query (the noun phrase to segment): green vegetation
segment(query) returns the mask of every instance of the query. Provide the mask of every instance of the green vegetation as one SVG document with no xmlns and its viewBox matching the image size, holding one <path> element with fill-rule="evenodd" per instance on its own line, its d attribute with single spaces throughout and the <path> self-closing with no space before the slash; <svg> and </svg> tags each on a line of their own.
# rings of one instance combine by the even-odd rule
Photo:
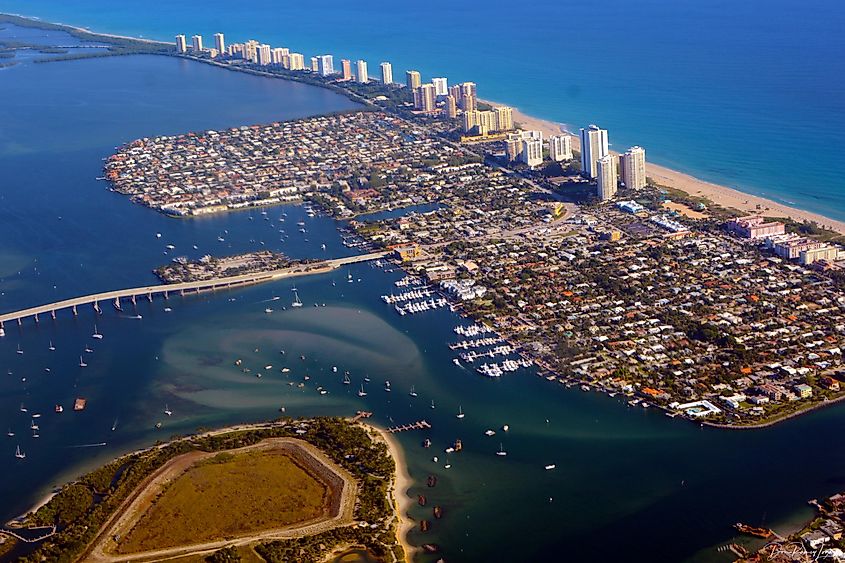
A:
<svg viewBox="0 0 845 563">
<path fill-rule="evenodd" d="M 225 452 L 193 466 L 169 485 L 119 545 L 119 553 L 132 553 L 207 541 L 223 537 L 236 537 L 263 530 L 278 528 L 312 519 L 326 513 L 329 488 L 299 465 L 290 455 L 279 451 L 251 451 L 235 455 Z"/>
<path fill-rule="evenodd" d="M 47 561 L 65 562 L 79 559 L 106 521 L 145 478 L 176 456 L 193 451 L 220 452 L 254 444 L 268 438 L 281 437 L 295 437 L 311 443 L 358 480 L 359 497 L 354 514 L 356 520 L 379 524 L 377 530 L 354 528 L 355 542 L 369 547 L 375 554 L 397 549 L 392 509 L 388 501 L 388 490 L 395 467 L 385 443 L 373 442 L 364 428 L 339 418 L 317 418 L 296 422 L 287 418 L 271 428 L 248 430 L 211 436 L 184 438 L 156 448 L 122 457 L 79 478 L 77 482 L 64 486 L 62 492 L 28 518 L 26 524 L 32 526 L 58 523 L 57 533 L 43 542 L 31 553 L 19 560 L 25 563 Z M 322 553 L 343 542 L 353 528 L 340 528 L 320 535 L 315 550 L 323 546 Z M 296 542 L 310 542 L 306 539 L 275 542 L 256 548 L 268 552 L 286 552 Z M 82 513 L 82 489 L 88 490 L 94 499 Z M 290 559 L 271 558 L 274 561 L 308 561 L 304 558 L 294 557 Z M 307 426 L 307 434 L 297 435 L 295 429 L 301 425 Z M 71 487 L 75 492 L 64 494 Z"/>
</svg>

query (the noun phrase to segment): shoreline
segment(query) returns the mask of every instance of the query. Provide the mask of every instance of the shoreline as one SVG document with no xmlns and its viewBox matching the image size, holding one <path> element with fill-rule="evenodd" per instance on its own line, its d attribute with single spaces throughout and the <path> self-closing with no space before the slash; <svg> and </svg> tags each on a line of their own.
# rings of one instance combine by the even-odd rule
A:
<svg viewBox="0 0 845 563">
<path fill-rule="evenodd" d="M 405 561 L 409 563 L 413 561 L 416 554 L 422 552 L 421 548 L 410 544 L 408 540 L 408 534 L 414 527 L 414 523 L 407 515 L 410 508 L 413 504 L 413 499 L 406 493 L 413 484 L 413 480 L 408 471 L 404 451 L 396 438 L 388 433 L 383 429 L 365 422 L 360 422 L 366 427 L 378 433 L 387 445 L 389 453 L 393 459 L 396 467 L 394 480 L 391 491 L 398 523 L 396 535 L 398 541 L 402 547 L 405 554 Z"/>
<path fill-rule="evenodd" d="M 646 174 L 658 183 L 685 192 L 690 196 L 705 198 L 720 206 L 739 210 L 750 215 L 759 214 L 769 217 L 792 219 L 799 222 L 810 221 L 841 234 L 845 234 L 845 221 L 834 219 L 818 213 L 798 208 L 763 197 L 744 192 L 740 190 L 700 179 L 690 174 L 646 161 Z M 573 138 L 573 150 L 580 150 L 580 137 L 567 129 L 565 124 L 560 123 L 526 114 L 515 107 L 513 107 L 513 121 L 527 129 L 540 130 L 545 136 L 567 134 Z M 495 107 L 508 105 L 503 103 L 485 99 L 478 101 Z"/>
</svg>

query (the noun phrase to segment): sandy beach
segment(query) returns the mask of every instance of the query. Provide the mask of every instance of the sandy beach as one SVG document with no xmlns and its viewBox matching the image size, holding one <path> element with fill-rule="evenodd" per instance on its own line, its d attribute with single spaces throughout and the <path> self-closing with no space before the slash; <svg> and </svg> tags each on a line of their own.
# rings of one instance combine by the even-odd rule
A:
<svg viewBox="0 0 845 563">
<path fill-rule="evenodd" d="M 403 450 L 395 438 L 380 428 L 367 424 L 366 426 L 375 431 L 384 439 L 396 464 L 396 471 L 392 494 L 399 519 L 398 539 L 405 552 L 405 558 L 408 563 L 412 562 L 416 553 L 421 551 L 421 548 L 410 545 L 407 539 L 408 533 L 414 526 L 414 522 L 407 516 L 409 509 L 413 504 L 413 499 L 406 493 L 414 482 L 408 472 Z"/>
<path fill-rule="evenodd" d="M 784 217 L 799 221 L 811 221 L 845 235 L 845 223 L 819 214 L 799 209 L 761 197 L 753 195 L 728 187 L 704 181 L 685 173 L 647 162 L 646 168 L 648 176 L 654 179 L 657 183 L 683 191 L 693 196 L 704 197 L 721 206 L 738 209 L 751 214 L 761 214 L 772 217 Z M 540 130 L 547 136 L 564 133 L 573 136 L 573 148 L 580 151 L 580 139 L 561 124 L 527 115 L 515 108 L 513 108 L 513 120 L 525 129 Z M 488 100 L 478 100 L 493 106 L 501 106 L 505 104 Z"/>
</svg>

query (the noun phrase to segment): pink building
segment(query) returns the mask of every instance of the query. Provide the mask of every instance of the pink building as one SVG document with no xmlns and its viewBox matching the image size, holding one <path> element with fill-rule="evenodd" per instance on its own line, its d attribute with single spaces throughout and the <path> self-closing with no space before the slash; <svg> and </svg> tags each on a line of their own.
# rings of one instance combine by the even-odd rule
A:
<svg viewBox="0 0 845 563">
<path fill-rule="evenodd" d="M 785 232 L 785 224 L 778 222 L 768 222 L 761 216 L 748 216 L 731 220 L 727 225 L 727 229 L 745 238 L 755 239 L 784 234 Z"/>
</svg>

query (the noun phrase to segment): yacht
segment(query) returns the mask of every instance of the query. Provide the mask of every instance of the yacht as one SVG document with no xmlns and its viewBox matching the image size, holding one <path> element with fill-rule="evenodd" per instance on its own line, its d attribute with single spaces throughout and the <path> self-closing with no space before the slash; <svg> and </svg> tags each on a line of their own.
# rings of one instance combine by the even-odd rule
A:
<svg viewBox="0 0 845 563">
<path fill-rule="evenodd" d="M 291 290 L 294 292 L 294 300 L 292 304 L 290 305 L 293 307 L 301 307 L 304 305 L 303 304 L 299 298 L 298 293 L 296 288 L 295 287 Z"/>
<path fill-rule="evenodd" d="M 492 436 L 496 434 L 495 430 L 489 429 L 484 432 L 484 434 L 487 436 Z"/>
<path fill-rule="evenodd" d="M 409 396 L 413 397 L 417 397 L 418 395 L 416 391 L 415 392 L 415 387 L 412 385 L 411 389 L 409 393 Z"/>
<path fill-rule="evenodd" d="M 87 345 L 84 349 L 84 352 L 87 353 L 93 353 L 94 350 L 88 346 Z"/>
<path fill-rule="evenodd" d="M 496 453 L 497 456 L 506 456 L 507 454 L 507 452 L 503 450 L 502 442 L 501 444 L 500 442 L 499 449 Z"/>
<path fill-rule="evenodd" d="M 96 324 L 94 326 L 94 333 L 92 334 L 92 338 L 97 339 L 99 339 L 98 340 L 103 338 L 103 336 L 102 334 L 98 332 Z"/>
<path fill-rule="evenodd" d="M 84 357 L 80 356 L 79 365 L 81 367 L 87 367 L 88 364 L 84 362 L 83 358 Z"/>
<path fill-rule="evenodd" d="M 26 454 L 21 451 L 19 445 L 16 448 L 15 457 L 18 459 L 25 459 L 26 455 Z"/>
<path fill-rule="evenodd" d="M 368 395 L 364 389 L 364 388 L 363 384 L 362 384 L 359 391 L 357 393 L 359 397 L 364 397 Z"/>
<path fill-rule="evenodd" d="M 21 403 L 20 408 L 20 412 L 24 412 L 24 413 L 28 412 L 28 410 L 23 403 Z"/>
<path fill-rule="evenodd" d="M 55 347 L 52 342 L 51 340 L 49 346 L 48 350 L 49 349 L 51 351 L 55 351 L 56 348 Z"/>
<path fill-rule="evenodd" d="M 554 464 L 548 464 L 545 466 L 545 470 L 552 470 L 556 468 L 556 465 Z"/>
<path fill-rule="evenodd" d="M 462 410 L 461 406 L 459 406 L 459 411 L 457 415 L 456 414 L 456 418 L 461 419 L 462 419 L 466 416 L 465 415 Z"/>
<path fill-rule="evenodd" d="M 386 392 L 390 392 L 391 391 L 390 382 L 388 379 L 385 383 L 384 389 Z"/>
<path fill-rule="evenodd" d="M 63 411 L 63 406 L 59 404 L 56 404 L 54 408 L 55 412 L 58 413 L 62 413 Z"/>
<path fill-rule="evenodd" d="M 9 430 L 7 432 L 7 436 L 10 437 L 14 437 L 15 433 L 9 427 Z"/>
<path fill-rule="evenodd" d="M 509 425 L 505 424 L 502 428 L 503 431 L 508 432 L 509 430 Z"/>
<path fill-rule="evenodd" d="M 16 352 L 18 354 L 23 354 L 23 350 L 21 349 L 20 344 L 18 344 Z"/>
<path fill-rule="evenodd" d="M 30 427 L 34 432 L 39 430 L 40 429 L 39 425 L 35 424 L 35 420 L 31 420 L 31 425 Z"/>
<path fill-rule="evenodd" d="M 431 402 L 430 408 L 432 409 L 435 409 L 435 403 L 433 399 Z"/>
<path fill-rule="evenodd" d="M 343 384 L 345 385 L 349 385 L 351 382 L 349 375 L 348 374 L 343 376 Z"/>
<path fill-rule="evenodd" d="M 269 314 L 273 313 L 273 309 L 271 308 L 265 308 L 264 312 L 267 314 Z"/>
<path fill-rule="evenodd" d="M 169 416 L 173 415 L 172 410 L 170 410 L 168 405 L 166 404 L 164 411 L 163 411 L 165 415 Z"/>
</svg>

